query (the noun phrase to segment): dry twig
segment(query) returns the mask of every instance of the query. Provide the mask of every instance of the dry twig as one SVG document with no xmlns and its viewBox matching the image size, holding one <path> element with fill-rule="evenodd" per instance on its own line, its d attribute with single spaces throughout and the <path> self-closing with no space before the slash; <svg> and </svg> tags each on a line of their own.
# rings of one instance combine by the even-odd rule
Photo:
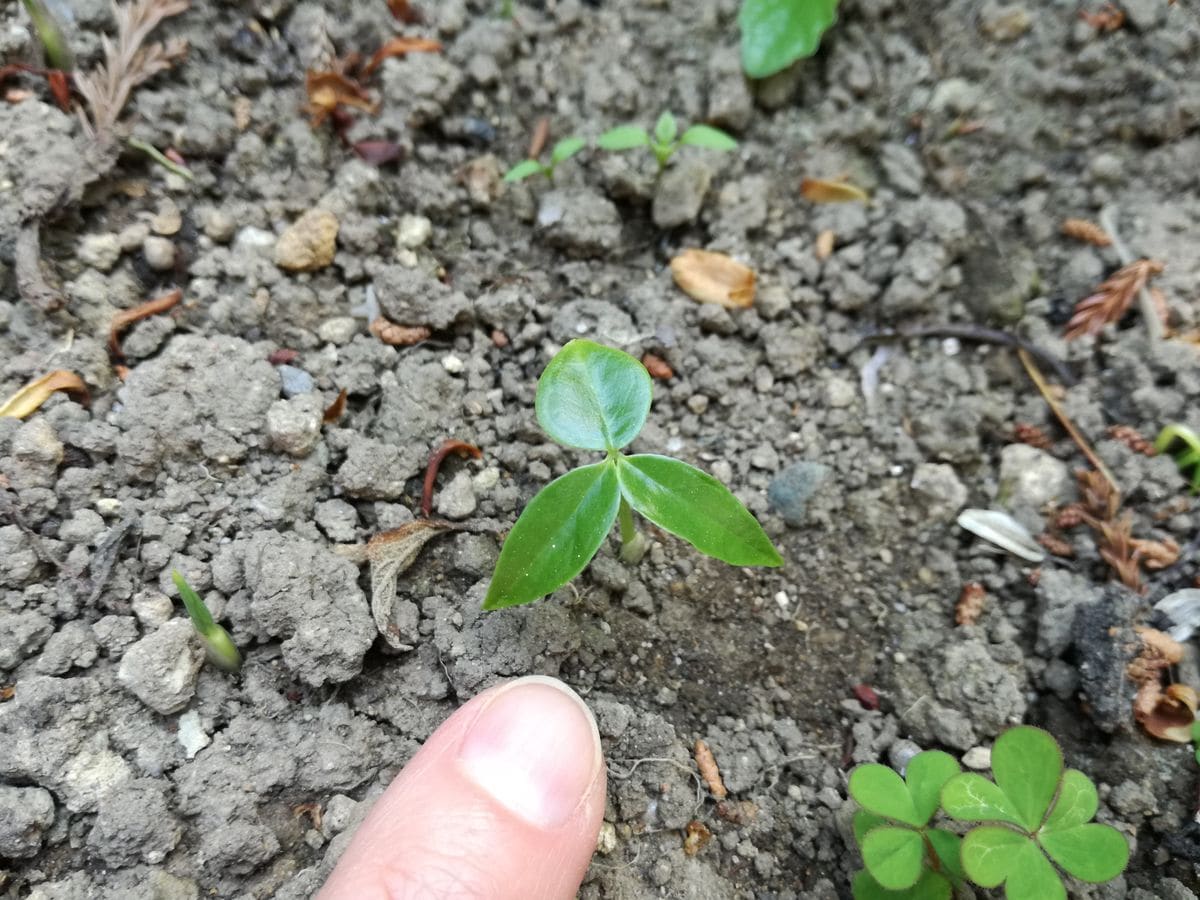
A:
<svg viewBox="0 0 1200 900">
<path fill-rule="evenodd" d="M 179 303 L 182 298 L 182 290 L 177 288 L 161 296 L 130 309 L 123 310 L 114 316 L 111 323 L 108 344 L 110 355 L 117 360 L 123 360 L 124 356 L 121 346 L 121 334 L 129 325 L 146 318 L 167 311 Z"/>
</svg>

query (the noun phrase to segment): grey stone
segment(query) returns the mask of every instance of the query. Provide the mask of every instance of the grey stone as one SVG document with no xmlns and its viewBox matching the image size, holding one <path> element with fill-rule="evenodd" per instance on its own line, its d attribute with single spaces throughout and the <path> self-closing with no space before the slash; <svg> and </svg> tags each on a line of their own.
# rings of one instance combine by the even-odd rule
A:
<svg viewBox="0 0 1200 900">
<path fill-rule="evenodd" d="M 789 328 L 784 325 L 773 324 L 762 329 L 762 335 L 767 361 L 776 375 L 783 377 L 792 377 L 811 371 L 820 358 L 824 345 L 824 341 L 821 331 L 814 326 L 805 324 Z"/>
<path fill-rule="evenodd" d="M 350 542 L 355 539 L 357 526 L 357 511 L 351 504 L 339 499 L 333 499 L 316 504 L 314 518 L 317 523 L 331 540 L 338 542 Z"/>
<path fill-rule="evenodd" d="M 967 488 L 960 481 L 953 467 L 947 464 L 921 463 L 915 468 L 910 485 L 927 518 L 936 522 L 945 522 L 953 520 L 966 502 L 968 494 Z"/>
<path fill-rule="evenodd" d="M 61 526 L 58 535 L 59 539 L 71 543 L 90 544 L 105 531 L 106 527 L 104 520 L 98 513 L 91 509 L 83 508 L 75 511 Z"/>
<path fill-rule="evenodd" d="M 802 461 L 788 466 L 779 472 L 771 481 L 768 487 L 768 499 L 771 505 L 784 519 L 789 525 L 798 526 L 803 525 L 806 520 L 807 504 L 831 472 L 829 466 L 816 461 Z"/>
<path fill-rule="evenodd" d="M 323 341 L 340 346 L 350 343 L 354 336 L 359 333 L 361 329 L 360 320 L 350 316 L 330 318 L 322 322 L 318 328 L 318 337 Z"/>
<path fill-rule="evenodd" d="M 453 520 L 467 518 L 476 510 L 477 504 L 470 473 L 465 469 L 455 474 L 449 483 L 438 493 L 437 511 L 440 516 Z"/>
<path fill-rule="evenodd" d="M 924 168 L 921 160 L 911 148 L 898 142 L 888 142 L 881 146 L 879 152 L 879 163 L 889 182 L 900 192 L 913 196 L 918 196 L 923 192 Z"/>
<path fill-rule="evenodd" d="M 176 258 L 176 250 L 173 242 L 167 238 L 158 236 L 148 236 L 142 243 L 142 253 L 148 266 L 155 271 L 166 271 L 171 269 L 175 266 Z"/>
<path fill-rule="evenodd" d="M 37 671 L 50 675 L 59 675 L 67 672 L 72 668 L 88 668 L 96 662 L 99 654 L 99 645 L 91 627 L 85 621 L 75 620 L 64 624 L 62 628 L 48 639 L 36 664 Z"/>
<path fill-rule="evenodd" d="M 712 55 L 709 64 L 709 88 L 706 120 L 716 126 L 741 131 L 750 125 L 754 111 L 754 99 L 743 73 L 739 49 L 735 46 L 720 48 Z"/>
<path fill-rule="evenodd" d="M 697 160 L 684 160 L 663 173 L 659 179 L 652 207 L 652 219 L 656 226 L 664 229 L 677 227 L 693 221 L 699 213 L 711 182 L 713 173 L 708 166 Z"/>
<path fill-rule="evenodd" d="M 144 637 L 127 650 L 122 659 L 118 671 L 118 681 L 147 706 L 164 715 L 172 714 L 185 708 L 195 692 L 197 677 L 205 655 L 204 647 L 189 620 L 180 618 L 168 622 Z"/>
<path fill-rule="evenodd" d="M 203 226 L 205 234 L 215 242 L 221 244 L 228 243 L 233 237 L 237 230 L 237 222 L 235 218 L 223 210 L 215 209 L 209 212 L 205 218 Z"/>
<path fill-rule="evenodd" d="M 989 0 L 982 8 L 979 15 L 980 29 L 988 36 L 994 40 L 1002 42 L 1010 42 L 1017 39 L 1032 27 L 1033 21 L 1031 14 L 1024 5 L 1015 3 L 1005 4 Z"/>
<path fill-rule="evenodd" d="M 542 196 L 537 213 L 537 225 L 542 230 L 547 244 L 575 257 L 601 257 L 616 249 L 620 243 L 621 231 L 620 215 L 615 205 L 601 195 L 585 189 L 559 189 L 550 191 Z"/>
<path fill-rule="evenodd" d="M 115 266 L 121 255 L 121 246 L 119 236 L 113 233 L 85 235 L 80 241 L 77 248 L 77 256 L 80 262 L 106 273 Z"/>
<path fill-rule="evenodd" d="M 458 323 L 471 321 L 472 313 L 470 301 L 463 293 L 418 270 L 398 265 L 384 265 L 374 272 L 374 284 L 380 308 L 389 320 L 407 326 L 424 325 L 436 330 L 444 330 Z"/>
<path fill-rule="evenodd" d="M 53 623 L 49 618 L 35 611 L 28 611 L 12 613 L 0 610 L 0 669 L 12 669 L 41 648 L 54 631 Z"/>
<path fill-rule="evenodd" d="M 1141 645 L 1132 627 L 1143 599 L 1117 583 L 1111 582 L 1094 590 L 1092 602 L 1084 603 L 1079 597 L 1074 604 L 1075 614 L 1070 622 L 1071 642 L 1075 648 L 1080 679 L 1080 693 L 1096 726 L 1108 733 L 1128 731 L 1132 723 L 1129 708 L 1127 665 L 1131 660 L 1132 650 Z"/>
<path fill-rule="evenodd" d="M 940 289 L 950 258 L 946 249 L 940 242 L 917 240 L 908 245 L 894 265 L 892 271 L 892 279 L 880 299 L 881 311 L 893 316 L 902 315 L 924 311 Z"/>
<path fill-rule="evenodd" d="M 1069 501 L 1073 493 L 1073 482 L 1066 464 L 1041 450 L 1026 444 L 1009 444 L 1001 450 L 997 502 L 1004 506 L 1023 524 L 1035 533 L 1043 529 L 1045 523 L 1043 509 L 1051 504 L 1062 505 Z"/>
<path fill-rule="evenodd" d="M 1036 647 L 1038 654 L 1048 659 L 1056 659 L 1069 647 L 1077 609 L 1096 601 L 1098 594 L 1097 588 L 1087 578 L 1059 568 L 1044 568 L 1036 589 L 1039 604 L 1037 642 Z"/>
<path fill-rule="evenodd" d="M 39 561 L 30 537 L 16 525 L 0 526 L 0 587 L 20 587 L 31 581 L 38 571 Z M 4 667 L 4 641 L 0 639 L 0 668 Z M 0 612 L 0 634 L 3 633 L 3 614 Z"/>
<path fill-rule="evenodd" d="M 307 394 L 315 390 L 315 381 L 312 375 L 304 370 L 292 365 L 283 364 L 275 367 L 280 379 L 281 393 L 287 398 L 292 398 L 303 394 Z"/>
<path fill-rule="evenodd" d="M 933 458 L 953 463 L 975 463 L 980 457 L 980 439 L 979 432 L 982 422 L 982 414 L 975 406 L 961 401 L 952 409 L 926 409 L 913 418 L 914 437 L 923 453 Z"/>
<path fill-rule="evenodd" d="M 126 648 L 135 642 L 138 637 L 138 631 L 135 619 L 131 616 L 107 615 L 96 621 L 92 626 L 92 631 L 100 646 L 111 660 L 117 660 L 122 656 Z"/>
<path fill-rule="evenodd" d="M 139 862 L 158 865 L 178 843 L 182 835 L 182 826 L 169 807 L 162 782 L 151 779 L 138 779 L 121 784 L 100 801 L 98 814 L 87 840 L 91 848 L 107 865 L 115 868 L 133 865 Z"/>
<path fill-rule="evenodd" d="M 362 437 L 356 434 L 347 449 L 346 459 L 336 473 L 334 479 L 337 486 L 349 496 L 369 500 L 391 500 L 400 498 L 403 494 L 407 480 L 419 474 L 421 466 L 418 452 L 410 442 L 401 447 Z"/>
<path fill-rule="evenodd" d="M 325 404 L 319 394 L 310 393 L 274 402 L 267 413 L 267 432 L 273 447 L 295 457 L 308 456 L 320 440 Z"/>
<path fill-rule="evenodd" d="M 41 848 L 44 834 L 53 824 L 55 816 L 55 805 L 51 793 L 39 787 L 17 787 L 0 784 L 0 857 L 15 859 L 34 857 Z"/>
<path fill-rule="evenodd" d="M 1026 302 L 1035 292 L 1039 283 L 1039 276 L 1032 257 L 1027 251 L 1014 244 L 1003 243 L 991 236 L 985 223 L 973 212 L 969 217 L 972 223 L 972 246 L 965 251 L 961 260 L 962 281 L 956 291 L 958 296 L 976 316 L 983 320 L 1004 323 L 1016 323 L 1023 316 Z"/>
<path fill-rule="evenodd" d="M 1140 32 L 1145 32 L 1153 30 L 1163 23 L 1168 11 L 1168 7 L 1162 3 L 1151 0 L 1122 0 L 1121 7 L 1131 25 Z"/>
</svg>

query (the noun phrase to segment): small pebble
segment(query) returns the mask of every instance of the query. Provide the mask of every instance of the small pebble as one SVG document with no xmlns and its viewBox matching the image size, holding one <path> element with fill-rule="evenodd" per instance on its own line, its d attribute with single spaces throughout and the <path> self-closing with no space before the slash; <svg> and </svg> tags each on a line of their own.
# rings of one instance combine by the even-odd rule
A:
<svg viewBox="0 0 1200 900">
<path fill-rule="evenodd" d="M 425 245 L 432 233 L 432 223 L 427 217 L 407 214 L 401 217 L 396 233 L 397 247 L 414 249 Z"/>
<path fill-rule="evenodd" d="M 444 357 L 441 361 L 444 369 L 451 374 L 460 374 L 464 369 L 464 361 L 456 355 L 451 354 Z"/>
<path fill-rule="evenodd" d="M 176 251 L 173 242 L 166 237 L 150 236 L 143 241 L 142 248 L 143 255 L 148 266 L 155 271 L 167 271 L 174 267 L 176 258 Z"/>
<path fill-rule="evenodd" d="M 966 768 L 978 771 L 990 769 L 991 765 L 991 750 L 983 746 L 976 746 L 967 751 L 962 758 L 962 763 Z"/>
<path fill-rule="evenodd" d="M 315 387 L 315 382 L 312 375 L 300 368 L 285 364 L 276 367 L 281 380 L 281 387 L 283 395 L 289 398 L 313 391 Z"/>
</svg>

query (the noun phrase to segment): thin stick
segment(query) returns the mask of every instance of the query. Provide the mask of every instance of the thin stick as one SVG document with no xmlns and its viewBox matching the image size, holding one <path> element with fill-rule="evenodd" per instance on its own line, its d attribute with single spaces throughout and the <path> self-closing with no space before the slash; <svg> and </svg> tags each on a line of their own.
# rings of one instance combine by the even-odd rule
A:
<svg viewBox="0 0 1200 900">
<path fill-rule="evenodd" d="M 1148 288 L 1144 283 L 1138 292 L 1139 310 L 1149 339 L 1153 344 L 1164 339 L 1164 328 Z M 1136 258 L 1121 238 L 1116 226 L 1116 212 L 1114 207 L 1106 207 L 1100 214 L 1100 223 L 1112 240 L 1112 245 L 1123 266 L 1130 265 Z"/>
<path fill-rule="evenodd" d="M 1121 491 L 1111 472 L 1106 465 L 1098 456 L 1052 394 L 1044 377 L 1029 353 L 1022 348 L 1018 348 L 1018 355 L 1029 376 L 1056 417 L 1093 467 L 1107 480 L 1115 495 L 1120 499 Z"/>
</svg>

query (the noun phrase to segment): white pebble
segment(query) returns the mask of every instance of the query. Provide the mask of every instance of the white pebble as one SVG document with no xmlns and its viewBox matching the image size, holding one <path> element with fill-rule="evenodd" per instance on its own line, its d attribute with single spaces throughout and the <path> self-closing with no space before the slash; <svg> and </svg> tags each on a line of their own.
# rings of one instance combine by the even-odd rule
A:
<svg viewBox="0 0 1200 900">
<path fill-rule="evenodd" d="M 464 369 L 464 364 L 463 360 L 453 354 L 449 354 L 441 360 L 444 369 L 451 374 L 460 374 Z"/>
</svg>

